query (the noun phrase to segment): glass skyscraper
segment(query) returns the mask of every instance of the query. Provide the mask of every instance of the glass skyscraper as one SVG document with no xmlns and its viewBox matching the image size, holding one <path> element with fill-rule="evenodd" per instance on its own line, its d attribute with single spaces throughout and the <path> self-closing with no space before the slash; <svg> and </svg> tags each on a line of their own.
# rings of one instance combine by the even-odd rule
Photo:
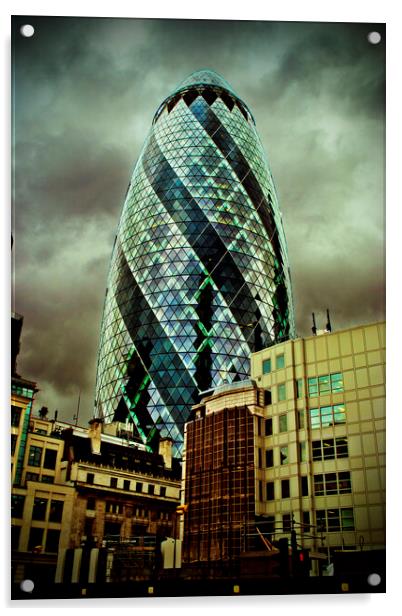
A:
<svg viewBox="0 0 402 616">
<path fill-rule="evenodd" d="M 199 393 L 219 385 L 249 378 L 250 353 L 294 336 L 294 319 L 286 244 L 274 184 L 251 112 L 226 81 L 213 71 L 203 70 L 192 74 L 161 104 L 155 115 L 151 129 L 132 175 L 115 240 L 107 286 L 98 357 L 95 413 L 108 421 L 128 421 L 133 423 L 140 439 L 149 446 L 158 435 L 172 437 L 176 453 L 180 453 L 184 424 Z"/>
</svg>

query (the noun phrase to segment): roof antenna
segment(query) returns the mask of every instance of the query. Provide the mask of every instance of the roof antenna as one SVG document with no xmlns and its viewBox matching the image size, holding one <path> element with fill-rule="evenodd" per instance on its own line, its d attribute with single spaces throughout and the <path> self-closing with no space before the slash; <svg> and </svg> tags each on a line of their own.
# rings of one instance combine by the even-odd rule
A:
<svg viewBox="0 0 402 616">
<path fill-rule="evenodd" d="M 332 328 L 330 320 L 329 310 L 327 309 L 326 311 L 327 315 L 326 332 L 331 332 L 332 330 Z"/>
<path fill-rule="evenodd" d="M 313 326 L 312 329 L 313 335 L 316 335 L 317 331 L 317 329 L 315 319 L 315 315 L 316 314 L 312 313 Z"/>
</svg>

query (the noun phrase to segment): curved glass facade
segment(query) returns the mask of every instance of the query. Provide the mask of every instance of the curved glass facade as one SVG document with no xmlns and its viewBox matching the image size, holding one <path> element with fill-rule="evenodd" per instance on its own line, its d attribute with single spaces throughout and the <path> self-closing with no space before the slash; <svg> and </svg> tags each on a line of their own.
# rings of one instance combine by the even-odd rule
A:
<svg viewBox="0 0 402 616">
<path fill-rule="evenodd" d="M 96 414 L 108 421 L 133 421 L 142 442 L 150 444 L 157 434 L 173 438 L 176 453 L 180 453 L 184 424 L 200 392 L 224 383 L 249 378 L 249 353 L 294 336 L 294 321 L 286 244 L 273 181 L 251 112 L 223 79 L 213 71 L 199 71 L 188 78 L 160 106 L 132 176 L 121 217 L 112 256 L 101 330 L 96 387 Z"/>
</svg>

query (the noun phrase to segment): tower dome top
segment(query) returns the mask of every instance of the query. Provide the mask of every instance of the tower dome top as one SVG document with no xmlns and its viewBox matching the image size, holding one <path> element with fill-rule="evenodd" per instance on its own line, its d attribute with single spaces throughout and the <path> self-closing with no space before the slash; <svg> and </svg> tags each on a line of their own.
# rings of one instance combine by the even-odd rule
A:
<svg viewBox="0 0 402 616">
<path fill-rule="evenodd" d="M 177 88 L 177 91 L 193 85 L 211 85 L 220 87 L 227 90 L 236 96 L 237 94 L 225 79 L 220 75 L 214 71 L 210 69 L 205 68 L 205 69 L 198 70 L 192 73 L 185 79 L 181 82 Z"/>
</svg>

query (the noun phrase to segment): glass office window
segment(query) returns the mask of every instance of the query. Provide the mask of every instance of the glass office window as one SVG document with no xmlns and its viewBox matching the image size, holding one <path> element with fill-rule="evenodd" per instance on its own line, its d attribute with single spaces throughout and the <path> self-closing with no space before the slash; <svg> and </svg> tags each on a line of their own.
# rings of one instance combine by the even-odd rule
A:
<svg viewBox="0 0 402 616">
<path fill-rule="evenodd" d="M 28 465 L 33 466 L 39 467 L 41 464 L 42 448 L 38 446 L 33 446 L 32 444 L 29 451 L 28 460 Z"/>
<path fill-rule="evenodd" d="M 269 374 L 271 371 L 271 360 L 270 358 L 268 359 L 263 360 L 262 365 L 262 370 L 263 374 Z"/>
<path fill-rule="evenodd" d="M 285 361 L 284 354 L 283 354 L 276 356 L 276 369 L 283 369 L 285 366 Z"/>
<path fill-rule="evenodd" d="M 46 516 L 47 507 L 48 501 L 47 499 L 36 497 L 34 500 L 34 502 L 32 514 L 32 519 L 35 520 L 45 520 Z"/>
<path fill-rule="evenodd" d="M 279 417 L 279 433 L 286 432 L 288 429 L 287 414 L 281 414 Z"/>
<path fill-rule="evenodd" d="M 288 446 L 284 446 L 280 448 L 280 464 L 283 465 L 287 464 L 289 462 L 288 453 Z"/>
<path fill-rule="evenodd" d="M 278 401 L 282 401 L 286 400 L 286 384 L 284 383 L 278 385 Z"/>
</svg>

